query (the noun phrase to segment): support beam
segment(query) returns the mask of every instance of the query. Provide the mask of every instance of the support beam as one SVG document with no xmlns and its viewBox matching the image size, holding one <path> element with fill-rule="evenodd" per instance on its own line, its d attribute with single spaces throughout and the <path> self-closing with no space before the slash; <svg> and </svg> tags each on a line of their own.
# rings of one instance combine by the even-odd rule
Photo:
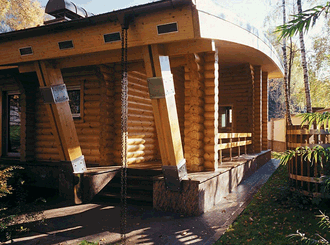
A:
<svg viewBox="0 0 330 245">
<path fill-rule="evenodd" d="M 156 127 L 164 174 L 166 183 L 169 189 L 174 191 L 178 191 L 181 189 L 180 184 L 182 179 L 186 178 L 187 174 L 185 160 L 183 156 L 183 151 L 176 105 L 175 98 L 173 78 L 170 72 L 169 56 L 160 56 L 160 52 L 157 45 L 144 46 L 144 59 L 147 77 L 148 77 L 148 86 L 153 109 Z"/>
<path fill-rule="evenodd" d="M 253 91 L 253 118 L 252 141 L 253 153 L 257 153 L 261 152 L 262 146 L 261 139 L 262 141 L 262 71 L 260 66 L 254 66 L 254 70 Z"/>
<path fill-rule="evenodd" d="M 85 161 L 80 146 L 68 100 L 65 101 L 46 104 L 47 109 L 54 136 L 60 153 L 60 160 L 67 162 L 71 162 L 73 173 L 76 174 L 76 179 L 81 181 L 81 175 L 86 169 Z M 53 88 L 58 85 L 63 85 L 64 83 L 60 69 L 54 64 L 48 61 L 39 61 L 35 63 L 35 68 L 38 77 L 40 88 L 44 88 L 46 87 Z M 65 190 L 65 186 L 62 186 L 63 190 L 59 189 L 66 194 L 64 195 L 74 198 L 76 204 L 81 203 L 83 198 L 79 195 L 80 187 L 79 182 L 71 188 L 67 188 L 70 190 Z M 69 181 L 66 183 L 73 183 L 72 171 L 70 175 L 68 168 L 63 175 L 63 181 Z M 64 91 L 60 91 L 60 95 L 63 95 L 67 94 L 66 89 Z M 65 178 L 70 178 L 71 175 L 71 180 Z M 55 97 L 53 91 L 53 98 Z"/>
<path fill-rule="evenodd" d="M 205 100 L 204 109 L 204 165 L 205 169 L 213 171 L 218 169 L 219 156 L 218 151 L 218 147 L 219 139 L 218 135 L 219 105 L 219 76 L 218 53 L 216 49 L 214 52 L 209 52 L 204 54 L 204 75 L 205 91 L 204 102 Z"/>
<path fill-rule="evenodd" d="M 266 72 L 262 72 L 262 150 L 267 150 L 268 148 L 268 125 L 267 127 L 268 121 L 268 73 Z"/>
<path fill-rule="evenodd" d="M 189 54 L 185 56 L 187 65 L 185 68 L 185 127 L 185 136 L 184 140 L 185 144 L 184 150 L 187 161 L 187 166 L 189 170 L 194 171 L 204 171 L 204 99 L 204 93 L 205 89 L 204 82 L 204 59 L 203 55 L 195 54 Z"/>
</svg>

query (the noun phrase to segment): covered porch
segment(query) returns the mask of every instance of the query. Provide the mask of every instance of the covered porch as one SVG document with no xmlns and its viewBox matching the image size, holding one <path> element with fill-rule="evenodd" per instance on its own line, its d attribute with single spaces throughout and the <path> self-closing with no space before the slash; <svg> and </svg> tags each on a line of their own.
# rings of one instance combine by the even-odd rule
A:
<svg viewBox="0 0 330 245">
<path fill-rule="evenodd" d="M 41 185 L 56 183 L 61 195 L 78 203 L 89 200 L 106 186 L 122 168 L 122 107 L 122 58 L 125 58 L 127 81 L 127 126 L 124 131 L 127 145 L 127 168 L 132 169 L 162 169 L 165 178 L 156 178 L 153 184 L 154 208 L 167 209 L 170 202 L 159 204 L 159 197 L 174 201 L 173 196 L 178 201 L 186 195 L 185 183 L 206 183 L 209 193 L 204 198 L 215 197 L 210 205 L 216 204 L 223 195 L 218 189 L 230 191 L 227 187 L 236 185 L 249 173 L 270 159 L 267 149 L 267 78 L 281 76 L 282 69 L 274 49 L 258 34 L 218 14 L 207 14 L 202 7 L 190 0 L 174 1 L 164 0 L 96 16 L 75 19 L 34 28 L 0 35 L 0 81 L 2 108 L 2 146 L 1 150 L 2 162 L 20 163 L 31 169 Z M 16 121 L 11 120 L 12 111 L 20 111 L 19 140 L 13 141 L 12 129 Z M 122 47 L 123 31 L 127 30 L 127 47 Z M 208 210 L 211 206 L 206 205 L 193 214 L 199 214 Z M 194 193 L 196 200 L 203 195 L 198 187 Z M 128 52 L 123 54 L 121 48 Z"/>
</svg>

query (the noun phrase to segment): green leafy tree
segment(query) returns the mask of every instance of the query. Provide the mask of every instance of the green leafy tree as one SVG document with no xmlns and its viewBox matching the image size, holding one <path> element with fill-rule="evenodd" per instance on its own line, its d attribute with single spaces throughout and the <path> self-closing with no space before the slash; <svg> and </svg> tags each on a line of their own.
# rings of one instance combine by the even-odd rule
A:
<svg viewBox="0 0 330 245">
<path fill-rule="evenodd" d="M 0 32 L 12 31 L 22 29 L 38 26 L 43 24 L 44 16 L 44 11 L 40 4 L 40 2 L 36 0 L 0 0 Z"/>
</svg>

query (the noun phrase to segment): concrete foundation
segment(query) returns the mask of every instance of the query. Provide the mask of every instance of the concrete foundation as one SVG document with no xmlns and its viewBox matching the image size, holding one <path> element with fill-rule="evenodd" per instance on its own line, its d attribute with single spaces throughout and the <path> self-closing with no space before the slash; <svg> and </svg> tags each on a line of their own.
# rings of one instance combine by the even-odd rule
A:
<svg viewBox="0 0 330 245">
<path fill-rule="evenodd" d="M 188 180 L 183 180 L 181 183 L 182 187 L 180 192 L 174 192 L 167 189 L 163 178 L 155 178 L 153 186 L 153 206 L 156 210 L 176 212 L 188 216 L 197 216 L 211 209 L 215 205 L 220 202 L 222 198 L 232 191 L 234 188 L 240 184 L 242 180 L 250 176 L 259 168 L 271 159 L 271 151 L 267 150 L 255 155 L 245 155 L 230 162 L 223 162 L 220 166 L 218 170 L 211 172 L 206 172 L 188 173 Z"/>
</svg>

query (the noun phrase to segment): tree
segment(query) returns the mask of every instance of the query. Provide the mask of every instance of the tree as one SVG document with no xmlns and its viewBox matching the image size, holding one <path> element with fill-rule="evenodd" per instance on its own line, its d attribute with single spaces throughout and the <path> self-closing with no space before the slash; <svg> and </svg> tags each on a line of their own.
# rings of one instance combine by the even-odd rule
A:
<svg viewBox="0 0 330 245">
<path fill-rule="evenodd" d="M 0 32 L 12 31 L 22 29 L 38 26 L 43 24 L 44 16 L 44 11 L 40 4 L 40 2 L 36 0 L 0 0 Z"/>
<path fill-rule="evenodd" d="M 283 85 L 284 85 L 285 96 L 286 114 L 287 125 L 292 125 L 292 123 L 290 111 L 290 107 L 289 102 L 290 102 L 289 95 L 289 91 L 290 87 L 288 85 L 288 71 L 287 56 L 286 49 L 287 51 L 286 42 L 286 38 L 283 38 L 283 48 L 282 46 L 283 53 L 284 71 L 284 81 Z M 285 8 L 286 10 L 285 0 L 282 1 L 283 13 L 283 22 L 285 25 L 286 21 L 286 13 Z"/>
<path fill-rule="evenodd" d="M 277 31 L 281 33 L 280 39 L 281 38 L 287 37 L 289 36 L 293 36 L 299 32 L 305 31 L 307 32 L 310 28 L 310 27 L 315 25 L 316 21 L 321 15 L 323 13 L 328 14 L 330 9 L 330 2 L 328 2 L 324 5 L 319 5 L 307 10 L 299 12 L 298 14 L 294 15 L 292 20 L 285 24 L 277 27 Z"/>
<path fill-rule="evenodd" d="M 306 58 L 306 53 L 304 40 L 303 31 L 301 31 L 303 30 L 299 31 L 299 37 L 301 53 L 301 60 L 303 69 L 304 79 L 305 90 L 306 102 L 307 112 L 310 113 L 312 112 L 311 98 L 310 93 L 310 87 L 308 79 L 308 72 Z M 302 13 L 301 0 L 297 0 L 298 13 L 300 14 Z"/>
</svg>

